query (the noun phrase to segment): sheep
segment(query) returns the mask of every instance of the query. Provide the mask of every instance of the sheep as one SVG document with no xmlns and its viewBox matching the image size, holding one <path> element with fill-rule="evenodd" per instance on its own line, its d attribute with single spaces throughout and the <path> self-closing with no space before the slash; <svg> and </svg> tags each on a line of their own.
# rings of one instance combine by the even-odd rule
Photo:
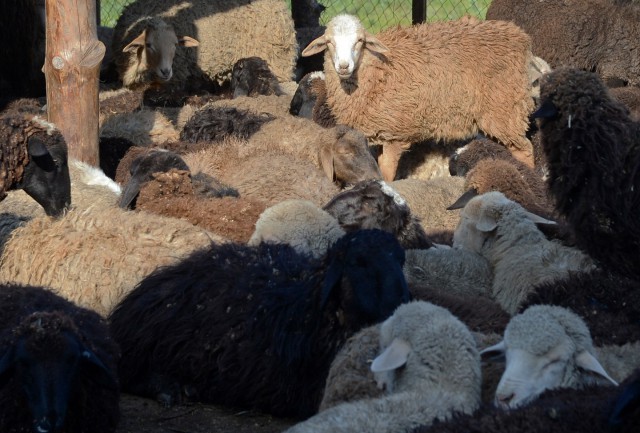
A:
<svg viewBox="0 0 640 433">
<path fill-rule="evenodd" d="M 335 218 L 336 218 L 342 228 L 348 232 L 364 228 L 378 228 L 394 234 L 404 248 L 431 248 L 432 243 L 424 231 L 419 221 L 412 213 L 405 200 L 391 187 L 386 182 L 379 180 L 368 180 L 357 183 L 351 188 L 338 193 L 327 203 L 322 208 Z"/>
<path fill-rule="evenodd" d="M 557 209 L 575 233 L 576 245 L 586 251 L 603 267 L 637 279 L 640 267 L 640 257 L 637 253 L 640 247 L 640 209 L 636 204 L 640 199 L 640 153 L 637 149 L 640 125 L 629 117 L 628 110 L 620 103 L 614 100 L 601 79 L 594 73 L 571 69 L 559 69 L 548 74 L 541 83 L 541 105 L 534 115 L 539 119 L 542 142 L 549 166 L 548 188 L 555 201 Z"/>
<path fill-rule="evenodd" d="M 393 432 L 405 431 L 423 425 L 445 421 L 457 413 L 470 414 L 480 406 L 480 359 L 474 340 L 468 328 L 447 310 L 432 304 L 418 301 L 402 305 L 380 327 L 380 354 L 372 361 L 371 368 L 379 386 L 384 386 L 387 392 L 382 397 L 345 403 L 326 409 L 313 417 L 286 430 L 287 433 L 313 432 L 360 432 L 364 431 Z M 339 375 L 334 380 L 340 381 Z"/>
<path fill-rule="evenodd" d="M 119 417 L 119 388 L 116 369 L 119 355 L 118 347 L 110 336 L 106 321 L 93 312 L 77 306 L 42 287 L 11 284 L 0 284 L 0 373 L 3 379 L 3 385 L 0 392 L 0 430 L 7 432 L 56 432 L 81 433 L 89 431 L 100 433 L 115 433 Z"/>
<path fill-rule="evenodd" d="M 609 383 L 617 386 L 618 382 L 611 377 L 597 359 L 588 327 L 580 317 L 566 308 L 549 305 L 533 305 L 511 319 L 504 332 L 504 339 L 499 343 L 482 351 L 483 355 L 504 355 L 507 360 L 506 367 L 495 394 L 495 402 L 496 406 L 506 409 L 522 406 L 532 401 L 545 390 L 564 387 L 579 388 L 588 385 Z"/>
<path fill-rule="evenodd" d="M 305 418 L 316 412 L 331 360 L 347 338 L 362 328 L 385 319 L 402 303 L 408 301 L 409 295 L 402 271 L 404 252 L 392 235 L 376 230 L 362 230 L 345 236 L 338 240 L 320 261 L 298 254 L 289 245 L 264 243 L 254 247 L 231 243 L 201 249 L 174 266 L 164 267 L 143 280 L 110 314 L 111 330 L 123 353 L 119 367 L 121 383 L 125 391 L 146 396 L 158 397 L 166 403 L 179 402 L 184 390 L 188 396 L 199 401 L 254 408 L 278 416 Z"/>
<path fill-rule="evenodd" d="M 243 110 L 251 112 L 255 116 L 270 118 L 271 117 L 285 117 L 288 113 L 292 97 L 286 93 L 281 95 L 269 95 L 241 96 L 231 99 L 220 99 L 207 104 L 203 109 L 210 107 L 221 108 L 234 108 L 238 110 Z"/>
<path fill-rule="evenodd" d="M 229 82 L 233 65 L 239 59 L 252 56 L 261 56 L 268 64 L 280 82 L 292 80 L 297 53 L 293 21 L 285 1 L 279 0 L 256 0 L 248 3 L 244 0 L 189 0 L 178 5 L 172 0 L 136 0 L 124 8 L 114 28 L 113 49 L 116 64 L 121 64 L 119 75 L 125 86 L 147 83 L 153 70 L 162 64 L 165 71 L 158 71 L 161 79 L 172 79 L 175 84 L 196 88 L 216 88 Z M 149 59 L 149 52 L 142 43 L 146 34 L 144 23 L 148 17 L 161 20 L 173 28 L 174 32 L 166 29 L 154 32 L 161 41 L 161 55 L 159 59 Z M 194 36 L 199 42 L 197 51 L 176 49 L 175 56 L 171 55 L 177 40 L 176 35 L 180 35 L 186 46 L 195 46 Z"/>
<path fill-rule="evenodd" d="M 185 124 L 180 134 L 180 139 L 184 141 L 195 143 L 204 141 L 211 142 L 219 141 L 230 136 L 247 139 L 254 135 L 264 124 L 273 120 L 274 116 L 267 113 L 261 113 L 257 114 L 246 109 L 239 108 L 235 106 L 219 106 L 209 105 L 202 108 L 193 114 Z"/>
<path fill-rule="evenodd" d="M 58 220 L 41 217 L 35 217 L 27 224 L 14 230 L 6 244 L 0 260 L 0 281 L 5 281 L 50 287 L 54 292 L 82 306 L 104 315 L 108 314 L 116 303 L 144 277 L 160 266 L 176 262 L 195 249 L 209 245 L 213 242 L 224 242 L 224 239 L 186 222 L 141 212 L 126 212 L 114 206 L 105 208 L 74 209 Z"/>
<path fill-rule="evenodd" d="M 623 388 L 615 402 L 614 406 L 610 414 L 609 420 L 608 424 L 614 428 L 617 433 L 632 433 L 637 427 L 640 416 L 638 403 L 640 394 L 640 368 L 634 374 L 627 379 L 623 385 Z"/>
<path fill-rule="evenodd" d="M 327 95 L 324 72 L 320 71 L 315 71 L 309 73 L 302 77 L 290 103 L 289 113 L 301 117 L 311 119 L 323 127 L 334 127 L 337 123 L 336 119 L 327 104 Z"/>
<path fill-rule="evenodd" d="M 279 86 L 278 79 L 273 73 L 264 59 L 255 56 L 240 59 L 233 64 L 230 86 L 233 99 L 242 96 L 246 96 L 253 97 L 259 95 L 279 95 L 283 93 Z"/>
<path fill-rule="evenodd" d="M 437 243 L 451 245 L 454 231 L 460 219 L 460 211 L 446 209 L 464 193 L 464 179 L 459 177 L 442 177 L 428 180 L 412 179 L 403 179 L 392 182 L 390 186 L 398 192 L 406 201 L 411 211 L 420 221 L 428 237 Z"/>
<path fill-rule="evenodd" d="M 471 199 L 462 210 L 460 222 L 454 233 L 453 248 L 465 248 L 484 256 L 491 265 L 494 274 L 491 291 L 491 295 L 509 314 L 514 314 L 536 284 L 561 279 L 573 272 L 589 271 L 595 269 L 594 261 L 586 254 L 579 250 L 545 238 L 544 234 L 535 226 L 536 222 L 549 224 L 549 221 L 528 212 L 520 205 L 508 199 L 500 192 L 492 191 Z"/>
<path fill-rule="evenodd" d="M 52 124 L 37 116 L 26 114 L 16 114 L 6 113 L 0 120 L 0 152 L 2 156 L 0 160 L 0 200 L 4 199 L 8 191 L 14 189 L 22 189 L 44 208 L 46 214 L 57 218 L 70 206 L 71 202 L 69 171 L 67 163 L 68 152 L 66 142 L 60 131 Z"/>
<path fill-rule="evenodd" d="M 381 173 L 369 149 L 367 140 L 361 132 L 344 125 L 339 125 L 334 128 L 325 129 L 309 120 L 288 115 L 284 117 L 276 117 L 263 123 L 257 131 L 250 136 L 249 140 L 252 148 L 266 150 L 278 149 L 310 162 L 323 170 L 327 178 L 343 186 L 367 179 L 381 179 Z M 212 140 L 219 140 L 226 137 L 225 131 L 230 130 L 230 123 L 235 130 L 237 123 L 226 118 L 218 119 L 219 109 L 204 109 L 193 115 L 187 124 L 181 138 L 188 141 L 194 135 Z M 241 111 L 241 116 L 238 120 L 242 131 L 246 113 Z"/>
<path fill-rule="evenodd" d="M 270 150 L 253 149 L 249 141 L 230 138 L 212 147 L 182 155 L 193 173 L 204 173 L 219 179 L 237 189 L 241 198 L 245 198 L 261 202 L 267 207 L 288 199 L 307 199 L 320 207 L 339 192 L 338 186 L 333 182 L 314 164 L 277 149 Z"/>
<path fill-rule="evenodd" d="M 329 22 L 324 35 L 311 42 L 301 54 L 307 56 L 326 50 L 324 67 L 327 89 L 327 103 L 338 122 L 360 129 L 371 142 L 383 145 L 383 151 L 378 160 L 385 181 L 393 181 L 400 156 L 412 143 L 432 139 L 456 140 L 474 136 L 480 130 L 504 143 L 519 160 L 533 166 L 532 147 L 526 136 L 529 114 L 533 108 L 528 67 L 532 57 L 530 37 L 510 22 L 482 21 L 467 17 L 457 21 L 432 23 L 387 30 L 374 37 L 366 32 L 357 18 L 347 15 L 338 15 Z M 416 90 L 416 82 L 420 82 L 420 91 Z M 497 76 L 504 77 L 499 80 L 490 79 Z"/>
<path fill-rule="evenodd" d="M 161 145 L 165 143 L 176 141 L 180 138 L 180 133 L 167 117 L 158 111 L 149 109 L 143 109 L 135 112 L 126 112 L 119 114 L 112 115 L 104 120 L 100 128 L 99 134 L 100 138 L 111 138 L 115 137 L 125 139 L 139 146 L 144 146 Z"/>
<path fill-rule="evenodd" d="M 581 2 L 568 2 L 560 0 L 537 2 L 506 0 L 493 0 L 489 7 L 486 16 L 487 20 L 509 20 L 519 26 L 531 36 L 533 53 L 543 58 L 555 69 L 565 67 L 579 68 L 588 71 L 595 71 L 603 80 L 620 80 L 629 85 L 640 85 L 640 59 L 635 55 L 629 55 L 638 49 L 638 28 L 637 23 L 640 18 L 640 5 L 629 2 L 616 2 L 609 0 L 592 0 Z"/>
<path fill-rule="evenodd" d="M 263 242 L 278 242 L 290 245 L 298 252 L 302 254 L 307 253 L 314 257 L 319 258 L 325 254 L 330 246 L 343 236 L 345 232 L 334 217 L 327 212 L 308 200 L 292 200 L 283 201 L 268 208 L 262 212 L 255 224 L 255 230 L 248 241 L 248 245 L 257 245 Z"/>
</svg>

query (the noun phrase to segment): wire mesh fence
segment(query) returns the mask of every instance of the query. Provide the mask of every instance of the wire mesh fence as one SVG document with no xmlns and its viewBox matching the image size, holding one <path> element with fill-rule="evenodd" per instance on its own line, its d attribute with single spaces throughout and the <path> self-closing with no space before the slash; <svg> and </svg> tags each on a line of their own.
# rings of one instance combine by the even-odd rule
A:
<svg viewBox="0 0 640 433">
<path fill-rule="evenodd" d="M 319 0 L 326 8 L 321 17 L 321 24 L 325 24 L 334 16 L 341 13 L 348 13 L 358 16 L 366 28 L 374 33 L 391 26 L 400 25 L 404 26 L 412 24 L 412 2 L 422 0 Z M 466 15 L 471 15 L 483 19 L 491 0 L 427 0 L 426 15 L 428 21 L 439 21 L 456 19 Z M 114 26 L 123 8 L 135 0 L 100 0 L 100 17 L 101 25 L 109 27 Z"/>
</svg>

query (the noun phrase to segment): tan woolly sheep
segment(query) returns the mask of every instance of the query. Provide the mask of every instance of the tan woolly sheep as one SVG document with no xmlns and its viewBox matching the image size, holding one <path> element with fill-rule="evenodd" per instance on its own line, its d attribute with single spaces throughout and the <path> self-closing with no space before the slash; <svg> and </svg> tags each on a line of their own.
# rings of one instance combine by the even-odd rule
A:
<svg viewBox="0 0 640 433">
<path fill-rule="evenodd" d="M 529 67 L 532 58 L 530 37 L 511 22 L 479 21 L 469 17 L 456 21 L 423 24 L 408 28 L 397 28 L 386 30 L 375 37 L 366 32 L 356 17 L 341 14 L 330 20 L 324 35 L 311 42 L 301 55 L 306 56 L 326 50 L 324 69 L 327 87 L 327 103 L 338 121 L 363 131 L 372 143 L 383 144 L 383 151 L 378 160 L 385 180 L 394 180 L 400 155 L 413 143 L 434 139 L 452 140 L 469 138 L 481 131 L 497 139 L 510 149 L 518 159 L 533 167 L 532 147 L 526 136 L 529 115 L 533 108 Z"/>
</svg>

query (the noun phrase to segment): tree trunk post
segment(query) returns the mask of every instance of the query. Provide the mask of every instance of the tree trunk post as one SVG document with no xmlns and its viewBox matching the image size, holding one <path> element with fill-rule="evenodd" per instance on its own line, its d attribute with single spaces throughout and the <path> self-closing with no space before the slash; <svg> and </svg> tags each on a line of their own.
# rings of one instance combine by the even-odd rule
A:
<svg viewBox="0 0 640 433">
<path fill-rule="evenodd" d="M 97 39 L 96 8 L 96 0 L 46 0 L 46 52 L 44 69 L 46 80 L 47 110 L 48 120 L 56 125 L 66 139 L 69 150 L 69 156 L 95 166 L 99 166 L 98 127 L 98 110 L 99 68 L 105 52 L 105 46 Z"/>
</svg>

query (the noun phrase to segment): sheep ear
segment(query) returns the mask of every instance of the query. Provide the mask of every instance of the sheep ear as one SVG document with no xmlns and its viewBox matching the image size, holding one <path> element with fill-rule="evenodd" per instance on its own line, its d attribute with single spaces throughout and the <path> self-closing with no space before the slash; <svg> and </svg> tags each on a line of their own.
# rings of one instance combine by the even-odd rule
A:
<svg viewBox="0 0 640 433">
<path fill-rule="evenodd" d="M 530 220 L 537 224 L 557 225 L 555 224 L 558 224 L 554 221 L 546 219 L 540 216 L 528 211 L 525 211 L 525 213 Z"/>
<path fill-rule="evenodd" d="M 333 153 L 329 147 L 325 145 L 320 151 L 320 164 L 325 174 L 329 180 L 333 181 L 335 172 L 334 171 L 334 162 Z"/>
<path fill-rule="evenodd" d="M 487 233 L 492 231 L 496 229 L 497 225 L 497 220 L 494 215 L 486 212 L 482 212 L 476 224 L 476 229 L 482 232 Z"/>
<path fill-rule="evenodd" d="M 560 114 L 557 108 L 552 102 L 548 100 L 544 100 L 540 106 L 532 115 L 533 118 L 552 118 Z"/>
<path fill-rule="evenodd" d="M 307 57 L 321 52 L 325 50 L 327 46 L 327 40 L 325 35 L 323 35 L 310 42 L 308 45 L 302 52 L 301 55 L 303 57 Z"/>
<path fill-rule="evenodd" d="M 121 197 L 118 206 L 123 209 L 130 209 L 134 201 L 140 192 L 141 186 L 140 180 L 136 177 L 132 177 L 122 190 Z"/>
<path fill-rule="evenodd" d="M 454 210 L 463 208 L 470 200 L 478 195 L 477 189 L 471 188 L 465 192 L 462 196 L 457 199 L 455 203 L 454 203 L 445 209 L 449 210 Z"/>
<path fill-rule="evenodd" d="M 134 52 L 145 45 L 146 35 L 146 30 L 144 30 L 141 34 L 132 41 L 126 46 L 124 47 L 122 51 L 125 52 Z"/>
<path fill-rule="evenodd" d="M 97 374 L 93 375 L 94 378 L 98 383 L 106 388 L 113 389 L 118 389 L 118 382 L 113 372 L 105 366 L 105 364 L 96 356 L 94 352 L 88 349 L 84 349 L 81 354 L 81 358 L 85 364 L 87 366 L 95 370 Z"/>
<path fill-rule="evenodd" d="M 195 47 L 199 46 L 199 41 L 191 37 L 187 36 L 182 36 L 178 41 L 179 45 L 186 47 Z"/>
<path fill-rule="evenodd" d="M 500 342 L 492 346 L 486 348 L 480 352 L 481 358 L 485 360 L 500 361 L 505 361 L 505 357 L 506 347 L 504 341 L 500 341 Z"/>
<path fill-rule="evenodd" d="M 389 49 L 375 37 L 367 32 L 366 34 L 366 44 L 365 46 L 369 51 L 380 54 L 383 54 L 389 51 Z"/>
<path fill-rule="evenodd" d="M 396 369 L 406 364 L 408 355 L 411 351 L 411 346 L 405 341 L 401 339 L 395 338 L 389 346 L 379 355 L 374 359 L 370 367 L 372 372 L 377 373 Z"/>
<path fill-rule="evenodd" d="M 28 154 L 33 157 L 42 157 L 48 155 L 49 153 L 48 149 L 43 141 L 35 137 L 30 137 L 27 142 Z"/>
<path fill-rule="evenodd" d="M 611 378 L 598 361 L 591 353 L 586 350 L 584 350 L 576 356 L 576 365 L 581 368 L 588 371 L 595 373 L 610 381 L 613 385 L 617 386 L 618 384 L 615 380 Z"/>
</svg>

